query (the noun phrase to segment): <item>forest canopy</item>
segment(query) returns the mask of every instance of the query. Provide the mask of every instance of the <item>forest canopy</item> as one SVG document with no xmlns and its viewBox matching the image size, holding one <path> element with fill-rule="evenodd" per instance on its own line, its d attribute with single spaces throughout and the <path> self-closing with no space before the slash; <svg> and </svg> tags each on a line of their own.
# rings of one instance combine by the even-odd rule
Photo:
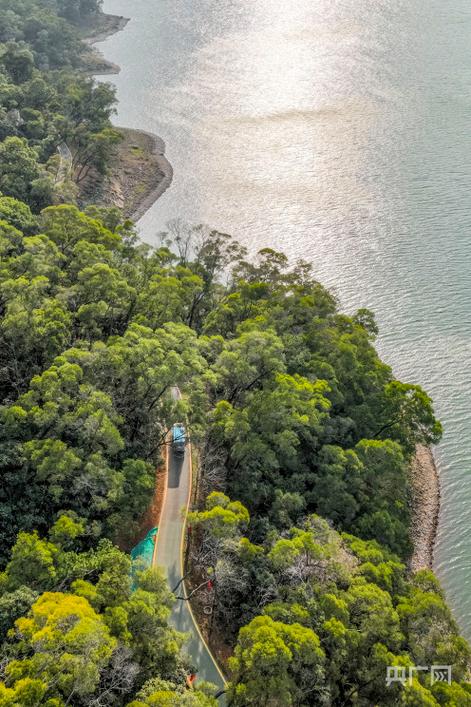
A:
<svg viewBox="0 0 471 707">
<path fill-rule="evenodd" d="M 370 310 L 343 315 L 334 296 L 316 280 L 314 267 L 266 247 L 253 257 L 227 234 L 174 220 L 153 248 L 139 241 L 134 227 L 117 209 L 92 206 L 80 211 L 75 202 L 80 184 L 91 170 L 104 175 L 119 136 L 110 121 L 114 108 L 114 90 L 88 77 L 81 32 L 101 16 L 98 0 L 0 0 L 0 707 L 102 707 L 216 707 L 215 688 L 200 681 L 189 691 L 186 678 L 196 667 L 184 649 L 184 637 L 168 624 L 173 597 L 159 569 L 133 568 L 127 550 L 142 536 L 142 522 L 154 491 L 156 467 L 162 463 L 168 431 L 175 422 L 186 419 L 198 457 L 198 487 L 190 521 L 193 532 L 188 551 L 188 571 L 214 587 L 211 630 L 226 650 L 227 702 L 234 707 L 261 706 L 471 705 L 470 650 L 457 628 L 436 578 L 428 570 L 411 574 L 411 489 L 408 469 L 417 446 L 438 443 L 442 432 L 429 397 L 419 386 L 398 381 L 374 349 L 377 327 Z M 412 672 L 412 679 L 386 687 L 386 668 L 404 670 L 432 664 L 451 665 L 453 682 L 433 684 L 427 672 Z M 181 400 L 169 394 L 173 385 L 181 388 Z"/>
<path fill-rule="evenodd" d="M 105 173 L 113 152 L 113 147 L 120 139 L 119 133 L 111 126 L 110 117 L 114 111 L 115 95 L 110 84 L 95 82 L 87 73 L 86 55 L 87 49 L 80 37 L 80 26 L 97 15 L 101 4 L 95 0 L 0 0 L 0 190 L 4 195 L 25 201 L 36 213 L 52 203 L 75 202 L 81 183 L 92 169 L 99 174 Z"/>
<path fill-rule="evenodd" d="M 5 696 L 14 701 L 23 689 L 71 704 L 130 704 L 166 704 L 148 696 L 147 682 L 157 680 L 156 692 L 178 694 L 187 667 L 177 634 L 164 650 L 156 635 L 172 635 L 166 622 L 170 592 L 156 571 L 142 575 L 138 590 L 130 590 L 129 557 L 116 547 L 134 540 L 154 485 L 154 469 L 162 456 L 167 429 L 186 415 L 201 458 L 199 507 L 190 520 L 197 531 L 190 558 L 195 568 L 212 572 L 217 587 L 214 626 L 232 648 L 230 697 L 232 705 L 267 704 L 396 704 L 399 695 L 423 693 L 431 704 L 453 704 L 450 689 L 432 686 L 421 676 L 401 694 L 396 686 L 384 695 L 385 666 L 419 664 L 439 660 L 454 667 L 454 692 L 468 701 L 466 679 L 469 648 L 459 634 L 437 583 L 429 572 L 409 577 L 406 566 L 411 550 L 408 466 L 416 445 L 438 442 L 441 431 L 428 396 L 420 387 L 399 382 L 373 349 L 376 330 L 372 313 L 362 310 L 350 317 L 339 313 L 335 299 L 316 280 L 308 263 L 290 264 L 283 255 L 267 248 L 249 261 L 243 248 L 227 235 L 174 222 L 169 234 L 154 248 L 138 242 L 133 227 L 114 210 L 51 205 L 35 216 L 24 203 L 2 196 L 1 251 L 0 443 L 2 562 L 0 613 L 6 661 L 3 670 Z M 91 631 L 93 672 L 74 647 L 75 667 L 58 682 L 50 670 L 50 650 L 57 668 L 73 637 L 62 635 L 54 617 L 72 615 Z M 136 601 L 149 616 L 155 611 L 158 628 L 137 628 Z M 51 633 L 51 648 L 38 644 L 34 636 L 44 629 Z M 212 704 L 204 684 L 195 704 Z M 176 402 L 168 392 L 174 384 L 181 388 L 183 399 Z M 265 652 L 264 643 L 277 646 L 275 663 Z"/>
</svg>

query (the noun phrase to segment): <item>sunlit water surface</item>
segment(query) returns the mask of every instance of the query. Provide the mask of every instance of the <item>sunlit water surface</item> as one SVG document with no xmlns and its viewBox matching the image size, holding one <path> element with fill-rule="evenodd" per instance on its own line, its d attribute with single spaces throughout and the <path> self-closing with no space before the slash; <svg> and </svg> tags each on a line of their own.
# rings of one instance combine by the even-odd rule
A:
<svg viewBox="0 0 471 707">
<path fill-rule="evenodd" d="M 269 245 L 313 262 L 319 279 L 336 292 L 346 311 L 363 305 L 374 309 L 382 331 L 378 348 L 400 378 L 425 385 L 447 430 L 438 451 L 442 482 L 442 506 L 435 565 L 463 631 L 471 639 L 471 384 L 469 359 L 471 352 L 471 5 L 468 0 L 261 0 L 139 0 L 105 0 L 106 11 L 133 17 L 125 30 L 100 45 L 108 58 L 122 66 L 120 75 L 111 79 L 119 90 L 118 124 L 152 130 L 164 138 L 174 171 L 173 185 L 140 222 L 142 237 L 151 242 L 169 219 L 178 216 L 192 223 L 206 223 L 233 234 L 253 250 Z"/>
</svg>

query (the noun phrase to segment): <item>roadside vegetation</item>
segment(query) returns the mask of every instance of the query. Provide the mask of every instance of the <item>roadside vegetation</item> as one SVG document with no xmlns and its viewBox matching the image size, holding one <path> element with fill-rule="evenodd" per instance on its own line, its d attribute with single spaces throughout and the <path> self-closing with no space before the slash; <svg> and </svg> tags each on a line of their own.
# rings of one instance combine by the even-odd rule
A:
<svg viewBox="0 0 471 707">
<path fill-rule="evenodd" d="M 186 414 L 201 452 L 200 508 L 193 513 L 192 565 L 214 581 L 214 629 L 232 649 L 230 701 L 235 705 L 399 704 L 466 704 L 471 700 L 465 682 L 470 649 L 460 635 L 431 572 L 408 576 L 410 502 L 407 469 L 416 444 L 437 442 L 441 434 L 428 397 L 419 387 L 398 382 L 372 346 L 376 332 L 372 313 L 362 310 L 350 317 L 339 313 L 334 299 L 314 278 L 306 262 L 291 267 L 283 255 L 266 248 L 252 263 L 241 246 L 224 234 L 174 223 L 156 249 L 137 242 L 132 225 L 115 210 L 51 205 L 36 217 L 24 203 L 1 197 L 0 443 L 2 564 L 0 610 L 4 686 L 0 704 L 185 704 L 212 704 L 205 690 L 178 695 L 191 664 L 179 651 L 183 639 L 167 626 L 170 593 L 157 572 L 144 572 L 131 592 L 128 557 L 115 546 L 133 537 L 152 494 L 155 465 L 159 463 L 168 427 Z M 454 684 L 429 686 L 427 674 L 419 675 L 411 685 L 385 687 L 386 666 L 452 664 Z M 184 399 L 175 402 L 168 392 L 172 385 L 180 386 Z"/>
<path fill-rule="evenodd" d="M 460 634 L 432 572 L 409 573 L 411 500 L 408 470 L 416 445 L 437 443 L 442 432 L 428 395 L 418 386 L 399 382 L 374 349 L 377 328 L 372 313 L 362 309 L 349 317 L 339 312 L 335 298 L 316 281 L 312 267 L 266 248 L 251 260 L 239 244 L 224 234 L 174 221 L 155 248 L 138 242 L 133 225 L 116 209 L 91 207 L 82 212 L 71 202 L 88 169 L 105 172 L 118 137 L 110 122 L 114 100 L 113 90 L 81 74 L 83 46 L 78 39 L 81 25 L 89 26 L 100 7 L 92 0 L 0 0 L 0 613 L 0 707 L 49 706 L 215 707 L 211 686 L 186 689 L 185 677 L 196 667 L 182 649 L 183 637 L 167 625 L 172 594 L 157 570 L 144 570 L 131 579 L 129 555 L 120 550 L 135 538 L 149 502 L 169 426 L 187 416 L 200 458 L 197 504 L 190 517 L 193 538 L 188 553 L 191 570 L 211 582 L 212 633 L 230 652 L 228 700 L 231 706 L 471 705 L 468 671 L 471 650 Z M 451 665 L 453 682 L 431 684 L 429 671 L 408 673 L 410 667 Z M 407 682 L 386 687 L 387 666 L 405 670 Z M 67 169 L 58 147 L 68 146 L 72 162 Z M 178 384 L 183 399 L 175 401 L 168 391 Z"/>
</svg>

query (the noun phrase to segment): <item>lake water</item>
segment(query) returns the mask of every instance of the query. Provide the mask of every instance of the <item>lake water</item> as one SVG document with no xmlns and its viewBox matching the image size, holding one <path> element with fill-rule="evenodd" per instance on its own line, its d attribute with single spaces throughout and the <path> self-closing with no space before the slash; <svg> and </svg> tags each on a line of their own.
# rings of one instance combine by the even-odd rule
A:
<svg viewBox="0 0 471 707">
<path fill-rule="evenodd" d="M 164 138 L 175 175 L 172 186 L 139 223 L 143 237 L 151 242 L 169 219 L 179 217 L 192 223 L 205 223 L 231 233 L 254 250 L 268 245 L 313 262 L 319 279 L 336 292 L 347 311 L 363 305 L 375 310 L 381 330 L 379 349 L 400 378 L 424 385 L 432 395 L 446 431 L 438 452 L 442 483 L 442 504 L 435 566 L 463 632 L 471 639 L 471 169 L 471 3 L 467 0 L 284 0 L 114 0 L 105 0 L 105 11 L 132 17 L 126 29 L 100 45 L 108 59 L 122 65 L 121 75 L 111 78 L 119 92 L 118 124 L 151 130 Z"/>
</svg>

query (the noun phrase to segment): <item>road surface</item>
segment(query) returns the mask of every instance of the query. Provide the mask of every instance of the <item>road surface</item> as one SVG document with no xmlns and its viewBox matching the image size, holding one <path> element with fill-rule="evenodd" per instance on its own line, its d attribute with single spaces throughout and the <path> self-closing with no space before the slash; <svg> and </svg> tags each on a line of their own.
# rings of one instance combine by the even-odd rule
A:
<svg viewBox="0 0 471 707">
<path fill-rule="evenodd" d="M 156 565 L 162 568 L 168 579 L 169 586 L 172 591 L 181 579 L 183 572 L 183 541 L 185 529 L 185 519 L 189 503 L 191 487 L 191 447 L 187 445 L 184 456 L 178 456 L 172 453 L 171 446 L 168 451 L 168 470 L 167 487 L 158 531 L 155 558 Z M 183 647 L 197 670 L 197 678 L 215 684 L 219 690 L 224 687 L 224 679 L 198 629 L 188 601 L 177 599 L 171 611 L 170 622 L 177 630 L 188 634 L 188 639 Z M 187 596 L 183 582 L 176 591 L 177 596 Z M 219 701 L 221 705 L 225 704 L 223 695 Z"/>
</svg>

